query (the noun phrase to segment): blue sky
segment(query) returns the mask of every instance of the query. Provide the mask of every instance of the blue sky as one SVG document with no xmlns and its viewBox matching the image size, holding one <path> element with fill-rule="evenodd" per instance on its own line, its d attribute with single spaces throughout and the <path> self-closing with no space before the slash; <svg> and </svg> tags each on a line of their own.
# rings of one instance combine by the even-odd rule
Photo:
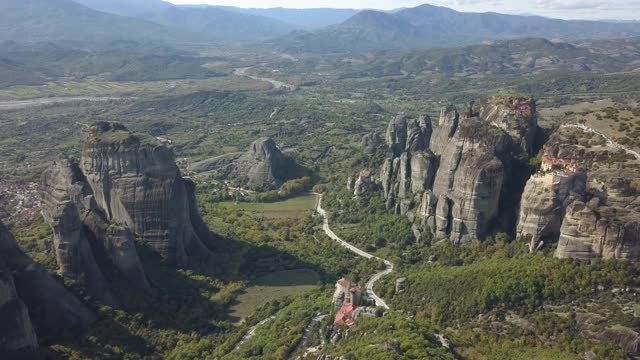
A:
<svg viewBox="0 0 640 360">
<path fill-rule="evenodd" d="M 640 0 L 510 0 L 500 1 L 492 0 L 432 0 L 430 4 L 449 7 L 461 11 L 485 12 L 490 11 L 515 14 L 533 14 L 568 19 L 615 19 L 640 20 Z M 275 7 L 305 8 L 314 7 L 352 8 L 360 9 L 365 8 L 390 9 L 420 5 L 426 1 L 402 0 L 316 0 L 312 1 L 306 0 L 167 0 L 175 4 L 200 4 L 225 5 L 243 7 L 256 7 L 260 8 Z"/>
</svg>

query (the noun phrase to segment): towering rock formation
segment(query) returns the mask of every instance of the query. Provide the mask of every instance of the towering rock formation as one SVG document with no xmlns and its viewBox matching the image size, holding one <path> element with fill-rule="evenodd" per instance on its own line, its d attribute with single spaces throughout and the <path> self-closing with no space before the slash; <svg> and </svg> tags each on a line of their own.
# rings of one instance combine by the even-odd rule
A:
<svg viewBox="0 0 640 360">
<path fill-rule="evenodd" d="M 388 207 L 395 207 L 399 209 L 401 199 L 410 198 L 415 188 L 416 193 L 423 191 L 431 186 L 437 166 L 437 159 L 429 148 L 429 144 L 432 132 L 432 121 L 426 114 L 418 119 L 411 119 L 401 113 L 389 125 L 385 137 L 389 150 L 389 156 L 385 161 L 381 173 L 381 180 Z"/>
<path fill-rule="evenodd" d="M 122 124 L 99 122 L 92 126 L 85 136 L 80 167 L 93 193 L 97 206 L 104 214 L 108 223 L 125 227 L 164 258 L 168 262 L 184 268 L 188 263 L 189 253 L 201 253 L 207 251 L 201 239 L 209 235 L 194 230 L 194 223 L 200 225 L 201 219 L 193 217 L 195 213 L 191 202 L 193 195 L 189 191 L 193 189 L 181 176 L 172 150 L 152 137 L 130 132 Z"/>
<path fill-rule="evenodd" d="M 54 246 L 60 275 L 77 281 L 84 285 L 94 297 L 105 303 L 111 305 L 115 304 L 115 300 L 109 288 L 108 283 L 99 267 L 92 251 L 82 218 L 86 214 L 97 211 L 91 190 L 83 180 L 82 175 L 76 163 L 70 160 L 63 159 L 53 163 L 43 174 L 42 181 L 44 190 L 42 194 L 43 202 L 43 209 L 42 213 L 45 219 L 52 227 L 54 238 Z"/>
<path fill-rule="evenodd" d="M 383 148 L 385 144 L 384 139 L 377 132 L 373 132 L 363 136 L 361 141 L 361 145 L 367 154 L 371 155 L 375 154 L 378 150 Z"/>
<path fill-rule="evenodd" d="M 36 264 L 23 252 L 19 249 L 12 234 L 0 222 L 0 320 L 0 352 L 20 350 L 30 350 L 38 347 L 38 341 L 45 342 L 58 337 L 67 332 L 83 329 L 95 320 L 93 313 L 81 302 L 65 289 L 63 285 L 51 277 L 44 268 Z"/>
<path fill-rule="evenodd" d="M 398 213 L 408 213 L 410 217 L 422 220 L 414 227 L 414 231 L 430 229 L 437 237 L 446 237 L 457 244 L 483 238 L 489 233 L 491 223 L 495 222 L 501 213 L 500 200 L 504 192 L 511 188 L 509 182 L 513 163 L 518 156 L 528 157 L 533 151 L 533 139 L 537 130 L 535 103 L 529 99 L 503 99 L 493 98 L 471 104 L 467 112 L 461 115 L 453 105 L 442 111 L 438 126 L 433 129 L 429 118 L 409 119 L 403 115 L 396 117 L 389 126 L 386 138 L 390 155 L 384 163 L 381 176 L 388 207 L 395 207 Z"/>
<path fill-rule="evenodd" d="M 80 163 L 73 160 L 62 159 L 53 163 L 42 175 L 43 216 L 53 229 L 56 254 L 61 275 L 80 281 L 97 298 L 106 303 L 116 302 L 110 292 L 108 279 L 112 278 L 114 269 L 130 282 L 131 286 L 141 288 L 149 286 L 136 250 L 134 239 L 138 238 L 171 264 L 181 267 L 188 265 L 190 253 L 206 254 L 207 250 L 201 240 L 209 234 L 197 211 L 193 184 L 182 178 L 175 162 L 172 150 L 153 138 L 130 132 L 120 123 L 97 122 L 86 131 Z"/>
<path fill-rule="evenodd" d="M 249 185 L 265 188 L 274 188 L 279 186 L 285 181 L 294 178 L 302 176 L 302 168 L 296 164 L 293 160 L 283 154 L 278 148 L 273 140 L 268 138 L 262 138 L 253 142 L 250 146 L 248 152 L 233 153 L 224 155 L 192 164 L 188 170 L 198 173 L 211 172 L 218 172 L 223 176 L 229 178 L 240 178 L 248 181 Z"/>
<path fill-rule="evenodd" d="M 528 238 L 532 251 L 543 243 L 558 242 L 556 256 L 562 258 L 575 258 L 587 261 L 597 258 L 614 258 L 640 261 L 640 170 L 640 161 L 620 150 L 608 146 L 604 138 L 571 125 L 561 127 L 549 140 L 543 151 L 541 170 L 529 179 L 522 199 L 517 230 L 519 234 Z"/>
</svg>

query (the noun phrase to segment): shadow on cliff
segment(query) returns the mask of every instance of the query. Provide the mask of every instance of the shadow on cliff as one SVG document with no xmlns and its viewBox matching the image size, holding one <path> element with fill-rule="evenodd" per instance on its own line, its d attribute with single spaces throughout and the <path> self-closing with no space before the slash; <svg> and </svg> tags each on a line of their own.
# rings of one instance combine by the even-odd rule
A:
<svg viewBox="0 0 640 360">
<path fill-rule="evenodd" d="M 537 127 L 532 148 L 532 157 L 526 157 L 526 154 L 522 153 L 511 161 L 508 176 L 509 180 L 505 183 L 500 198 L 499 206 L 500 212 L 498 216 L 490 225 L 490 234 L 494 235 L 499 232 L 504 232 L 509 235 L 512 240 L 516 238 L 516 229 L 520 205 L 526 184 L 530 177 L 535 174 L 538 169 L 537 166 L 531 163 L 532 158 L 536 156 L 542 150 L 544 145 L 548 140 L 554 130 Z M 520 151 L 518 149 L 513 149 L 514 154 Z"/>
<path fill-rule="evenodd" d="M 128 315 L 130 323 L 139 313 L 148 326 L 185 332 L 214 333 L 223 331 L 231 325 L 226 321 L 234 321 L 229 316 L 228 309 L 245 287 L 246 283 L 262 275 L 276 271 L 296 269 L 310 269 L 316 271 L 323 280 L 327 277 L 317 265 L 307 263 L 288 253 L 267 245 L 257 246 L 248 243 L 211 234 L 210 238 L 204 241 L 210 251 L 208 254 L 192 254 L 190 266 L 185 269 L 179 269 L 165 264 L 157 254 L 140 242 L 136 245 L 151 287 L 147 289 L 132 289 L 124 280 L 114 282 L 114 291 L 118 298 L 122 300 L 122 308 Z"/>
</svg>

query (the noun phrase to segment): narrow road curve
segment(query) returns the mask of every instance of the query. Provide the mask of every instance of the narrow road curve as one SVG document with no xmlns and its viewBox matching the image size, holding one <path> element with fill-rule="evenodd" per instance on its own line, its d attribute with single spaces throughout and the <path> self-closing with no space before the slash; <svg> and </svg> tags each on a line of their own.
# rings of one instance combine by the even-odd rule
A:
<svg viewBox="0 0 640 360">
<path fill-rule="evenodd" d="M 249 340 L 253 337 L 255 336 L 257 328 L 265 324 L 270 321 L 275 319 L 279 312 L 263 320 L 257 324 L 251 327 L 239 342 L 238 342 L 233 350 L 234 351 L 238 350 L 242 344 Z"/>
<path fill-rule="evenodd" d="M 609 137 L 605 134 L 597 130 L 587 126 L 583 124 L 569 124 L 564 126 L 568 127 L 572 127 L 580 129 L 585 132 L 594 133 L 604 138 L 607 146 L 617 150 L 623 150 L 628 153 L 633 155 L 637 160 L 640 160 L 640 153 L 630 149 L 614 141 Z"/>
<path fill-rule="evenodd" d="M 320 193 L 318 196 L 317 210 L 316 208 L 317 213 L 323 217 L 323 229 L 327 236 L 336 241 L 351 251 L 360 256 L 369 259 L 377 259 L 382 261 L 385 265 L 385 270 L 376 273 L 366 282 L 366 293 L 369 298 L 374 300 L 375 304 L 386 309 L 390 309 L 384 300 L 379 297 L 374 293 L 373 288 L 376 282 L 384 276 L 391 273 L 393 270 L 393 264 L 387 260 L 379 258 L 356 247 L 338 237 L 331 229 L 329 225 L 329 218 L 327 212 L 322 207 L 322 196 Z"/>
</svg>

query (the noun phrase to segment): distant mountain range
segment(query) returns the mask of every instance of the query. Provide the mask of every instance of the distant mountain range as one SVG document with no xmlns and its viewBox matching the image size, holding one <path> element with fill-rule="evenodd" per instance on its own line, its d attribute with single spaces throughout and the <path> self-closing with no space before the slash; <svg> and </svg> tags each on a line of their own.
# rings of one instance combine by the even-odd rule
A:
<svg viewBox="0 0 640 360">
<path fill-rule="evenodd" d="M 284 35 L 297 27 L 276 18 L 262 16 L 248 12 L 232 11 L 228 8 L 205 6 L 177 6 L 161 0 L 73 0 L 76 2 L 96 10 L 127 16 L 149 21 L 169 27 L 204 34 L 220 41 L 258 41 Z"/>
<path fill-rule="evenodd" d="M 177 6 L 161 0 L 0 0 L 0 40 L 31 41 L 48 41 L 71 40 L 89 42 L 108 42 L 116 40 L 131 40 L 145 42 L 181 43 L 264 42 L 269 47 L 288 52 L 312 52 L 325 53 L 379 50 L 448 47 L 476 44 L 482 41 L 531 37 L 566 40 L 622 38 L 640 35 L 640 24 L 587 21 L 567 21 L 534 16 L 505 15 L 494 13 L 462 13 L 447 8 L 428 5 L 390 11 L 339 9 L 243 9 L 235 7 L 209 6 Z"/>
<path fill-rule="evenodd" d="M 311 32 L 299 32 L 285 36 L 273 42 L 283 50 L 293 52 L 347 52 L 367 50 L 399 49 L 448 47 L 478 43 L 483 41 L 527 37 L 539 37 L 564 40 L 620 38 L 640 35 L 640 25 L 632 23 L 619 23 L 588 21 L 568 21 L 535 16 L 506 15 L 495 13 L 463 13 L 447 8 L 428 5 L 424 5 L 392 13 L 376 11 L 362 11 L 340 24 Z"/>
<path fill-rule="evenodd" d="M 0 40 L 31 41 L 64 40 L 71 40 L 91 42 L 99 42 L 125 39 L 143 41 L 184 42 L 189 41 L 206 41 L 207 37 L 179 29 L 172 28 L 148 21 L 97 11 L 69 0 L 0 0 Z"/>
<path fill-rule="evenodd" d="M 218 6 L 215 8 L 241 13 L 261 16 L 278 20 L 294 26 L 299 29 L 318 29 L 324 27 L 341 23 L 345 21 L 360 11 L 359 10 L 351 9 L 316 8 L 304 9 L 276 8 L 259 9 L 261 8 L 242 8 L 234 7 Z"/>
</svg>

